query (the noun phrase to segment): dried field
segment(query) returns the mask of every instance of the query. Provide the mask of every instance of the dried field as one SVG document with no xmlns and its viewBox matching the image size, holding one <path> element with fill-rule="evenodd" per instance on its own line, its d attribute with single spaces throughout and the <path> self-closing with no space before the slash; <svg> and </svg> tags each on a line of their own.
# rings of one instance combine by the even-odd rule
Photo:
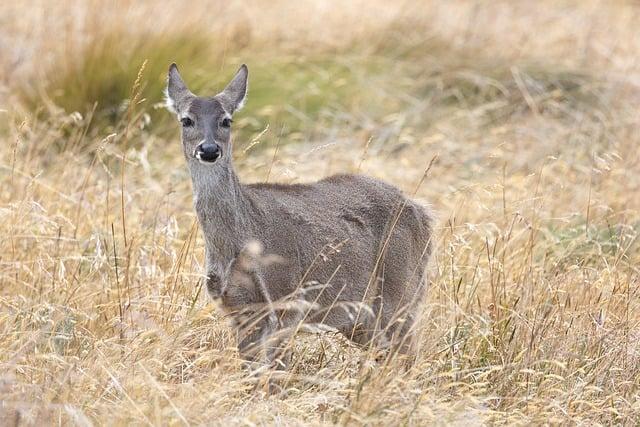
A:
<svg viewBox="0 0 640 427">
<path fill-rule="evenodd" d="M 44 1 L 2 2 L 0 10 L 0 425 L 265 425 L 351 425 L 612 424 L 637 425 L 640 415 L 640 68 L 640 4 L 629 1 L 498 1 L 472 0 L 405 2 L 355 0 L 343 3 L 283 1 Z M 203 245 L 191 203 L 190 179 L 182 156 L 176 122 L 160 105 L 167 65 L 176 60 L 196 92 L 213 93 L 245 61 L 251 70 L 248 106 L 235 117 L 235 162 L 243 181 L 306 182 L 334 173 L 358 171 L 387 180 L 435 208 L 439 218 L 417 363 L 405 371 L 394 361 L 376 364 L 369 354 L 331 333 L 301 335 L 294 346 L 294 365 L 282 394 L 270 395 L 243 370 L 227 322 L 202 290 Z M 422 185 L 420 181 L 433 157 L 435 161 Z"/>
</svg>

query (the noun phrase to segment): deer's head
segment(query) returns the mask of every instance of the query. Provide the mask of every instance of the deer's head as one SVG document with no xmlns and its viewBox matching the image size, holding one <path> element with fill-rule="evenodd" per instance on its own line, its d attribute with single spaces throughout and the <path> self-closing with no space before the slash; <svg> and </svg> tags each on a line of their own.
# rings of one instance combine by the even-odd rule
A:
<svg viewBox="0 0 640 427">
<path fill-rule="evenodd" d="M 212 97 L 200 97 L 193 94 L 187 87 L 179 73 L 176 64 L 171 64 L 169 70 L 166 91 L 167 107 L 175 113 L 182 126 L 182 140 L 184 155 L 190 165 L 197 164 L 211 166 L 217 163 L 227 164 L 231 157 L 231 148 L 230 139 L 232 120 L 232 115 L 243 106 L 246 96 L 247 90 L 248 68 L 243 64 L 223 91 Z"/>
</svg>

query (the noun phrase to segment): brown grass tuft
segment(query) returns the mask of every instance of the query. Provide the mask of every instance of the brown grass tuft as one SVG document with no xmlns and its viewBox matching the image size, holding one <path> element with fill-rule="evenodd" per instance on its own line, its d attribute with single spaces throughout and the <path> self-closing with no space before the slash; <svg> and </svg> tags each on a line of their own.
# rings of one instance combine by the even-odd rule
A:
<svg viewBox="0 0 640 427">
<path fill-rule="evenodd" d="M 2 3 L 0 11 L 0 137 L 0 425 L 79 424 L 312 424 L 635 424 L 640 416 L 640 288 L 640 175 L 638 171 L 638 6 L 623 2 L 429 2 L 418 5 L 355 1 L 336 7 L 322 1 L 226 3 L 178 2 L 103 2 Z M 415 197 L 433 204 L 440 218 L 428 300 L 420 330 L 420 350 L 414 367 L 405 370 L 398 361 L 382 362 L 333 333 L 301 333 L 292 346 L 295 368 L 284 377 L 284 392 L 267 396 L 264 383 L 242 369 L 230 327 L 202 290 L 202 243 L 192 210 L 189 180 L 173 123 L 155 108 L 169 56 L 180 60 L 198 90 L 214 89 L 244 60 L 253 71 L 248 107 L 235 121 L 237 145 L 262 142 L 249 150 L 235 149 L 239 174 L 246 181 L 306 182 L 331 173 L 357 171 L 380 177 L 412 192 L 434 154 L 439 158 Z M 131 90 L 145 60 L 146 65 L 135 91 Z"/>
</svg>

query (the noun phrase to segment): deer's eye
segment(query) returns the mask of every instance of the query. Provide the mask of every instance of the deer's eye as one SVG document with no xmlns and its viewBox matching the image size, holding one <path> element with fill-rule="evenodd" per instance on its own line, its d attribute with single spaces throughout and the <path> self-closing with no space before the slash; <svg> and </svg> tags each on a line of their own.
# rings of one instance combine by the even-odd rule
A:
<svg viewBox="0 0 640 427">
<path fill-rule="evenodd" d="M 221 122 L 221 126 L 225 128 L 229 128 L 231 126 L 232 120 L 229 118 L 224 118 Z"/>
<path fill-rule="evenodd" d="M 182 124 L 183 127 L 189 127 L 193 126 L 194 123 L 193 120 L 188 117 L 185 117 L 180 120 Z"/>
</svg>

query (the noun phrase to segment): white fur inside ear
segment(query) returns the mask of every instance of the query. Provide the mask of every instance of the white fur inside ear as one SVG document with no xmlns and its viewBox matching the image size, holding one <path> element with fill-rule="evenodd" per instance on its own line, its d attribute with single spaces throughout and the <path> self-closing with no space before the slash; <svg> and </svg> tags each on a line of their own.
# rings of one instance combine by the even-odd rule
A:
<svg viewBox="0 0 640 427">
<path fill-rule="evenodd" d="M 168 91 L 168 87 L 165 87 L 164 91 L 164 95 L 165 107 L 171 112 L 175 114 L 178 114 L 175 101 L 171 98 Z"/>
<path fill-rule="evenodd" d="M 243 97 L 240 101 L 236 106 L 235 111 L 239 111 L 240 110 L 244 107 L 247 97 L 247 91 L 245 88 L 245 92 Z"/>
</svg>

